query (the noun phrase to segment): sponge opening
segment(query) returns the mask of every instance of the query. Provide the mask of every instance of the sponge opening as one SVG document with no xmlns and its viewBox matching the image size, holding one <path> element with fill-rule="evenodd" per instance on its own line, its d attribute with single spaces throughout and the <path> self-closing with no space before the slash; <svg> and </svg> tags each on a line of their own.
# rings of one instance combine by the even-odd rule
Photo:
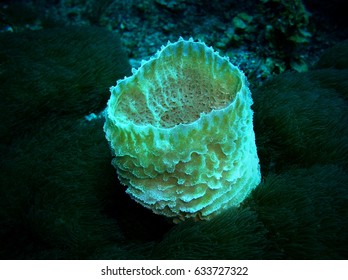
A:
<svg viewBox="0 0 348 280">
<path fill-rule="evenodd" d="M 181 42 L 166 49 L 156 58 L 151 60 L 135 73 L 133 83 L 124 83 L 119 85 L 121 92 L 116 110 L 119 116 L 138 125 L 152 125 L 156 127 L 166 128 L 170 128 L 180 124 L 186 124 L 191 123 L 199 119 L 202 114 L 207 114 L 214 110 L 218 110 L 224 108 L 233 102 L 237 93 L 241 89 L 242 79 L 240 72 L 229 63 L 227 59 L 216 56 L 211 49 L 202 44 L 187 42 Z M 188 44 L 184 51 L 192 54 L 178 56 L 178 53 L 181 48 L 177 44 Z M 176 60 L 175 57 L 181 57 Z"/>
</svg>

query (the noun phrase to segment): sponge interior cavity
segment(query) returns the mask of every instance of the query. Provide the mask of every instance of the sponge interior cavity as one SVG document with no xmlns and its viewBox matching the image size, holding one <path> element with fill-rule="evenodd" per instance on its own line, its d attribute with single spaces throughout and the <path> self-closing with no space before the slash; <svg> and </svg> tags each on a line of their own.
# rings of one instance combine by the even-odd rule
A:
<svg viewBox="0 0 348 280">
<path fill-rule="evenodd" d="M 214 51 L 203 43 L 199 43 L 178 41 L 157 53 L 154 57 L 144 64 L 131 79 L 120 83 L 118 89 L 119 98 L 117 108 L 117 117 L 126 122 L 132 122 L 139 125 L 149 124 L 156 127 L 169 128 L 181 124 L 191 123 L 199 119 L 201 114 L 207 114 L 213 110 L 217 110 L 225 107 L 234 100 L 236 93 L 240 90 L 242 82 L 238 73 L 232 74 L 231 64 L 223 57 L 214 55 Z M 161 55 L 161 60 L 156 59 Z"/>
</svg>

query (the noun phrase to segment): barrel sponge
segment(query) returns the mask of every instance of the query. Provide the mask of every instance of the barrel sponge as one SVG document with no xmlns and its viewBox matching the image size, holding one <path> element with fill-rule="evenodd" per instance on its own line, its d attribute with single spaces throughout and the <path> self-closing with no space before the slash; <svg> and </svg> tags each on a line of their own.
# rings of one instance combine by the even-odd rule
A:
<svg viewBox="0 0 348 280">
<path fill-rule="evenodd" d="M 261 177 L 252 120 L 253 113 L 251 109 L 252 100 L 245 76 L 239 69 L 231 64 L 227 57 L 223 57 L 203 43 L 180 38 L 177 42 L 167 44 L 147 61 L 143 61 L 138 70 L 132 69 L 133 75 L 118 81 L 116 86 L 111 87 L 111 95 L 107 108 L 104 129 L 114 155 L 113 164 L 117 170 L 120 181 L 128 187 L 126 192 L 139 203 L 156 213 L 171 217 L 175 223 L 190 218 L 197 220 L 208 220 L 225 209 L 239 205 L 259 183 Z"/>
</svg>

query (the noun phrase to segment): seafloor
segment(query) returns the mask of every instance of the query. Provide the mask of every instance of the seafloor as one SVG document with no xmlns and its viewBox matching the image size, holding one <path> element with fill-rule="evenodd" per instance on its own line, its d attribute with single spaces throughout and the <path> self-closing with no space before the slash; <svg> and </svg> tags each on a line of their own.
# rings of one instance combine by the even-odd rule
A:
<svg viewBox="0 0 348 280">
<path fill-rule="evenodd" d="M 312 0 L 208 1 L 182 0 L 131 0 L 126 1 L 34 0 L 30 1 L 0 1 L 0 154 L 0 259 L 348 259 L 348 64 L 347 21 L 343 0 L 319 1 Z M 131 75 L 131 67 L 137 68 L 143 59 L 147 59 L 169 40 L 175 41 L 180 37 L 203 41 L 227 57 L 247 75 L 254 100 L 254 127 L 263 180 L 239 208 L 231 209 L 208 222 L 188 221 L 175 226 L 170 219 L 154 214 L 129 198 L 125 193 L 125 187 L 118 182 L 115 170 L 111 164 L 112 157 L 103 129 L 104 119 L 89 121 L 84 116 L 103 110 L 110 95 L 108 90 L 118 79 Z"/>
</svg>

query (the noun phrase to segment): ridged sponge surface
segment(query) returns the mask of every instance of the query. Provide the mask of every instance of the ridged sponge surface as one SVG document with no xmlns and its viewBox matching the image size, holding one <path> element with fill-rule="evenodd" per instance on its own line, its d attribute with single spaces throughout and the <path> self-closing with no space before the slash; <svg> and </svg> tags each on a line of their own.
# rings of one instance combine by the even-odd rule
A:
<svg viewBox="0 0 348 280">
<path fill-rule="evenodd" d="M 251 109 L 252 100 L 245 76 L 238 68 L 232 65 L 226 57 L 222 57 L 202 43 L 180 38 L 177 42 L 168 44 L 147 61 L 143 61 L 138 70 L 133 70 L 133 75 L 118 81 L 116 86 L 111 88 L 111 97 L 108 103 L 104 130 L 115 156 L 113 162 L 121 182 L 127 186 L 127 193 L 138 202 L 158 214 L 173 217 L 176 222 L 187 218 L 208 219 L 228 208 L 239 205 L 259 183 L 261 178 L 252 120 L 253 113 Z"/>
</svg>

